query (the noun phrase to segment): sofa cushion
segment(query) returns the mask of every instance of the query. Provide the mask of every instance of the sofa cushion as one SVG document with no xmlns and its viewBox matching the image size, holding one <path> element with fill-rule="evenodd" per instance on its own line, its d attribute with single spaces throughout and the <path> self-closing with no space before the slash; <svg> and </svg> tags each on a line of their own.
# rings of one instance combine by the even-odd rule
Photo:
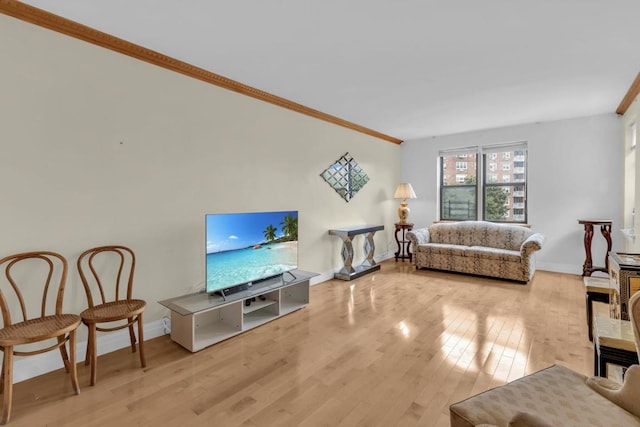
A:
<svg viewBox="0 0 640 427">
<path fill-rule="evenodd" d="M 434 243 L 429 243 L 425 244 L 419 245 L 416 251 L 427 251 L 434 254 L 440 254 L 454 256 L 465 256 L 466 246 L 456 245 L 452 244 Z"/>
<path fill-rule="evenodd" d="M 471 246 L 467 252 L 467 256 L 471 256 L 475 258 L 479 258 L 483 259 L 492 260 L 506 261 L 519 263 L 521 260 L 521 255 L 519 251 L 508 250 L 504 249 L 498 249 L 493 247 Z"/>
<path fill-rule="evenodd" d="M 498 426 L 506 426 L 517 413 L 522 412 L 533 414 L 543 422 L 556 426 L 571 427 L 596 426 L 607 427 L 640 426 L 640 419 L 611 402 L 587 386 L 585 376 L 559 365 L 555 365 L 524 377 L 502 386 L 487 391 L 450 406 L 451 427 L 469 427 L 481 424 L 490 424 Z"/>
<path fill-rule="evenodd" d="M 425 244 L 419 245 L 416 251 L 427 251 L 431 254 L 439 254 L 453 256 L 476 258 L 490 260 L 506 261 L 520 263 L 521 261 L 521 256 L 520 252 L 494 248 L 490 247 L 472 246 L 471 247 L 458 245 L 437 243 L 429 243 Z"/>
<path fill-rule="evenodd" d="M 429 227 L 430 242 L 435 243 L 460 245 L 471 246 L 480 246 L 519 251 L 523 242 L 534 233 L 526 227 L 515 225 L 499 224 L 482 221 L 462 221 L 464 222 L 444 223 L 440 223 L 434 224 Z"/>
</svg>

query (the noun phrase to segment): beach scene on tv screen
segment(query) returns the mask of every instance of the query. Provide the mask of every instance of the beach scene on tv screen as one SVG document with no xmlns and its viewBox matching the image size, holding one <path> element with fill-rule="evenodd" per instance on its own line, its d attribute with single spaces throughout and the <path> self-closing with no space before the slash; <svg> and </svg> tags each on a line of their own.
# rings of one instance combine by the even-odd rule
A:
<svg viewBox="0 0 640 427">
<path fill-rule="evenodd" d="M 298 211 L 220 214 L 206 215 L 206 292 L 213 292 L 232 286 L 278 275 L 297 268 L 298 254 Z"/>
</svg>

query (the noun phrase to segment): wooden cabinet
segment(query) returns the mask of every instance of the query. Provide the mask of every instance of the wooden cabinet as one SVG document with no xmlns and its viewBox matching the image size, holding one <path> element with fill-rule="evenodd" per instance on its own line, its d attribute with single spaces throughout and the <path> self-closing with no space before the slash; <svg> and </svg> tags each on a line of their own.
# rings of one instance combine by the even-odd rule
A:
<svg viewBox="0 0 640 427">
<path fill-rule="evenodd" d="M 171 310 L 171 339 L 191 351 L 195 352 L 302 308 L 309 303 L 309 293 L 310 279 L 317 274 L 295 269 L 292 274 L 286 273 L 281 277 L 267 280 L 253 285 L 250 289 L 225 297 L 200 292 L 158 302 Z"/>
<path fill-rule="evenodd" d="M 608 264 L 610 281 L 610 294 L 609 298 L 610 308 L 610 317 L 617 319 L 629 320 L 628 305 L 629 298 L 636 292 L 640 290 L 640 254 L 621 253 L 611 252 L 609 255 L 609 260 Z"/>
</svg>

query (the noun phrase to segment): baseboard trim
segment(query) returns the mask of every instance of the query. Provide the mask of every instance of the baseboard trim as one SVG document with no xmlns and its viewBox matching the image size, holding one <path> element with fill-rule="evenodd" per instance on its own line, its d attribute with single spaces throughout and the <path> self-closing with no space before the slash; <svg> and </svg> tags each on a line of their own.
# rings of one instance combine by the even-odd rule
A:
<svg viewBox="0 0 640 427">
<path fill-rule="evenodd" d="M 582 275 L 582 267 L 568 264 L 563 264 L 543 262 L 537 261 L 536 264 L 536 268 L 539 270 L 543 270 L 547 271 L 560 273 Z"/>
<path fill-rule="evenodd" d="M 63 368 L 63 364 L 58 350 L 27 357 L 23 356 L 16 356 L 14 360 L 14 377 L 13 382 L 17 383 L 52 371 Z M 98 355 L 102 355 L 130 346 L 128 329 L 98 335 Z M 165 331 L 162 319 L 144 325 L 144 332 L 145 340 L 155 338 L 164 335 Z M 76 354 L 77 362 L 81 363 L 84 359 L 87 345 L 86 341 L 76 343 Z"/>
<path fill-rule="evenodd" d="M 310 279 L 310 286 L 314 286 L 329 280 L 333 279 L 334 275 L 334 274 L 333 270 L 329 271 L 326 271 Z"/>
</svg>

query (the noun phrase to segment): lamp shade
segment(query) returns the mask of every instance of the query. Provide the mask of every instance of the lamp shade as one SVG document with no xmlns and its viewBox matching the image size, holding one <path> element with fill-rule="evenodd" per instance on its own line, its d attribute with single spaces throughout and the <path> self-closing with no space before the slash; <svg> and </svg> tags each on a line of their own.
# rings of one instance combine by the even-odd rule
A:
<svg viewBox="0 0 640 427">
<path fill-rule="evenodd" d="M 417 197 L 410 183 L 400 183 L 397 187 L 394 195 L 394 199 L 413 199 L 417 198 Z"/>
</svg>

